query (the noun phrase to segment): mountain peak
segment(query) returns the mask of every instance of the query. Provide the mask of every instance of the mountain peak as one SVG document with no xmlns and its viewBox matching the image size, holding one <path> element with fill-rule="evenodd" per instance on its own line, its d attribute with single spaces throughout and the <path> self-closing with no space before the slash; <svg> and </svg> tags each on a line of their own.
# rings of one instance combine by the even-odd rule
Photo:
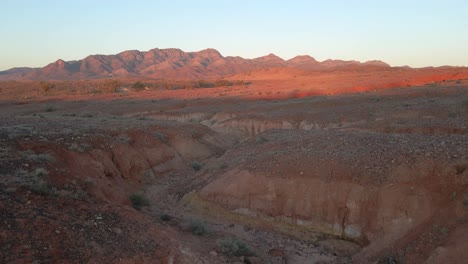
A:
<svg viewBox="0 0 468 264">
<path fill-rule="evenodd" d="M 283 60 L 283 59 L 273 53 L 270 53 L 266 56 L 263 57 L 272 58 L 278 58 L 282 60 Z"/>
<path fill-rule="evenodd" d="M 300 55 L 288 60 L 288 62 L 293 63 L 310 63 L 310 62 L 314 63 L 318 63 L 318 61 L 314 58 L 308 55 Z"/>
<path fill-rule="evenodd" d="M 203 55 L 214 58 L 215 57 L 223 57 L 219 51 L 215 49 L 211 48 L 209 48 L 197 52 L 193 52 L 196 54 Z"/>
<path fill-rule="evenodd" d="M 387 67 L 392 67 L 389 64 L 379 60 L 370 60 L 372 61 L 367 61 L 362 64 L 372 66 Z"/>
<path fill-rule="evenodd" d="M 270 54 L 260 57 L 259 57 L 254 60 L 265 61 L 271 61 L 284 62 L 284 60 L 280 57 L 272 53 L 268 53 Z"/>
<path fill-rule="evenodd" d="M 67 63 L 63 60 L 61 59 L 60 59 L 56 60 L 57 61 L 51 63 L 44 67 L 46 68 L 63 69 Z"/>
</svg>

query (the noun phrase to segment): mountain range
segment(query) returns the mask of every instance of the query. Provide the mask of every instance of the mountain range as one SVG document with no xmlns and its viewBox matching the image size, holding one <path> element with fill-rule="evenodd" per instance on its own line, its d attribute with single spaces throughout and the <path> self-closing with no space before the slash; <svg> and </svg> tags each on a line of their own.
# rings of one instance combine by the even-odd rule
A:
<svg viewBox="0 0 468 264">
<path fill-rule="evenodd" d="M 323 71 L 340 69 L 383 68 L 391 68 L 387 63 L 380 61 L 370 61 L 362 63 L 358 61 L 328 60 L 320 62 L 307 55 L 298 56 L 289 60 L 285 60 L 273 54 L 253 59 L 246 59 L 241 57 L 223 56 L 216 49 L 207 49 L 196 52 L 185 52 L 179 49 L 160 49 L 156 48 L 145 52 L 130 50 L 113 55 L 91 55 L 81 60 L 71 61 L 65 61 L 60 59 L 41 68 L 34 68 L 20 67 L 0 72 L 0 80 L 62 80 L 108 78 L 127 78 L 138 77 L 161 79 L 185 79 L 220 78 L 230 75 L 242 73 L 260 69 L 279 67 L 288 67 L 306 70 Z"/>
</svg>

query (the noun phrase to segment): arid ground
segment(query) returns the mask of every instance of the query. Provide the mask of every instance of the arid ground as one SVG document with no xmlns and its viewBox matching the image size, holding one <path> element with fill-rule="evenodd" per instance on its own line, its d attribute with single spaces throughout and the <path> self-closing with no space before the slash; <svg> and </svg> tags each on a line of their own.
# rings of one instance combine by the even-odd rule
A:
<svg viewBox="0 0 468 264">
<path fill-rule="evenodd" d="M 128 76 L 124 78 L 75 80 L 28 80 L 0 82 L 0 263 L 358 263 L 468 263 L 468 70 L 464 68 L 442 68 L 408 69 L 377 66 L 315 71 L 302 68 L 272 67 L 261 69 L 250 66 L 249 71 L 234 70 L 224 77 L 162 80 Z"/>
</svg>

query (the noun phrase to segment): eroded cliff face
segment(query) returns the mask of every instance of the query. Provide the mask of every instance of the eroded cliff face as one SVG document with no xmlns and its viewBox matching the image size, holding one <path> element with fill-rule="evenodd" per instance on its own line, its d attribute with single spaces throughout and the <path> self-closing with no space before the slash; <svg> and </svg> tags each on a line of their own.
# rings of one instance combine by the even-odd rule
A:
<svg viewBox="0 0 468 264">
<path fill-rule="evenodd" d="M 248 141 L 236 150 L 230 151 L 220 162 L 228 163 L 230 168 L 218 176 L 206 175 L 213 180 L 200 189 L 199 194 L 206 201 L 224 206 L 228 210 L 243 214 L 292 224 L 303 228 L 354 240 L 367 247 L 357 257 L 362 258 L 372 257 L 391 247 L 412 233 L 430 226 L 433 218 L 441 209 L 450 208 L 458 212 L 455 217 L 462 219 L 465 215 L 461 196 L 453 197 L 465 191 L 468 181 L 468 173 L 462 159 L 451 157 L 465 157 L 468 146 L 464 136 L 459 137 L 422 139 L 416 136 L 406 135 L 389 136 L 385 138 L 379 135 L 335 132 L 292 132 L 288 137 L 277 131 L 261 135 L 267 141 L 259 145 Z M 373 149 L 367 153 L 363 145 L 375 144 Z M 439 144 L 448 138 L 453 146 Z M 241 162 L 231 162 L 235 159 Z"/>
<path fill-rule="evenodd" d="M 133 194 L 142 192 L 147 186 L 155 184 L 175 171 L 189 171 L 193 173 L 192 162 L 197 161 L 202 162 L 206 159 L 222 155 L 231 144 L 230 140 L 199 124 L 176 124 L 168 122 L 147 122 L 138 124 L 133 120 L 105 120 L 105 124 L 99 119 L 88 120 L 80 119 L 51 121 L 43 117 L 2 118 L 0 129 L 0 198 L 0 216 L 2 221 L 0 243 L 6 248 L 0 252 L 1 263 L 19 262 L 24 263 L 48 261 L 54 262 L 131 263 L 217 263 L 184 241 L 180 232 L 156 222 L 146 215 L 133 209 L 129 198 Z"/>
<path fill-rule="evenodd" d="M 171 171 L 183 167 L 189 168 L 192 162 L 223 154 L 227 147 L 231 145 L 230 140 L 200 125 L 188 125 L 182 129 L 178 129 L 177 134 L 167 128 L 155 127 L 151 128 L 129 130 L 122 132 L 113 132 L 96 136 L 92 140 L 86 139 L 69 139 L 65 142 L 61 140 L 55 141 L 19 141 L 20 149 L 49 153 L 57 160 L 52 165 L 50 176 L 57 185 L 66 184 L 69 176 L 80 182 L 90 190 L 97 198 L 113 204 L 128 203 L 128 194 L 139 188 L 152 183 Z M 63 177 L 63 173 L 67 174 L 67 177 Z"/>
</svg>

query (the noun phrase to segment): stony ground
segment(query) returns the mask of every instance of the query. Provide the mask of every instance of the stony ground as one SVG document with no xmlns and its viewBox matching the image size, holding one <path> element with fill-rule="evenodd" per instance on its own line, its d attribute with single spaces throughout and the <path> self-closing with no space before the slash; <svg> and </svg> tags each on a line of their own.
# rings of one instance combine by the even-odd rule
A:
<svg viewBox="0 0 468 264">
<path fill-rule="evenodd" d="M 412 162 L 412 158 L 442 158 L 456 165 L 462 176 L 467 163 L 468 91 L 465 85 L 455 83 L 436 86 L 397 89 L 346 95 L 313 97 L 285 100 L 248 101 L 233 97 L 218 99 L 209 98 L 183 101 L 169 99 L 145 98 L 128 96 L 116 98 L 78 101 L 4 102 L 0 105 L 0 243 L 0 258 L 2 263 L 96 263 L 111 262 L 132 263 L 153 262 L 213 263 L 350 263 L 352 255 L 366 245 L 340 239 L 336 237 L 312 232 L 302 236 L 295 233 L 280 232 L 267 222 L 249 223 L 213 209 L 215 213 L 207 215 L 187 202 L 188 197 L 233 168 L 276 173 L 293 167 L 300 176 L 302 163 L 317 157 L 331 158 L 363 172 L 357 182 L 386 182 L 385 174 L 393 162 Z M 436 218 L 437 226 L 421 233 L 421 239 L 413 239 L 413 245 L 402 241 L 399 248 L 406 248 L 406 263 L 424 262 L 436 250 L 449 252 L 451 240 L 466 222 L 463 212 L 454 223 Z M 242 240 L 256 253 L 257 257 L 229 256 L 221 252 L 218 241 L 233 237 Z M 149 201 L 150 205 L 136 211 L 128 198 L 134 193 L 142 193 Z M 200 236 L 192 235 L 194 220 L 200 220 L 206 231 Z M 453 200 L 466 201 L 466 184 L 454 195 Z M 380 258 L 390 253 L 393 259 L 394 251 L 381 252 Z M 194 161 L 200 165 L 200 171 L 195 168 Z M 143 163 L 132 161 L 145 158 Z"/>
</svg>

